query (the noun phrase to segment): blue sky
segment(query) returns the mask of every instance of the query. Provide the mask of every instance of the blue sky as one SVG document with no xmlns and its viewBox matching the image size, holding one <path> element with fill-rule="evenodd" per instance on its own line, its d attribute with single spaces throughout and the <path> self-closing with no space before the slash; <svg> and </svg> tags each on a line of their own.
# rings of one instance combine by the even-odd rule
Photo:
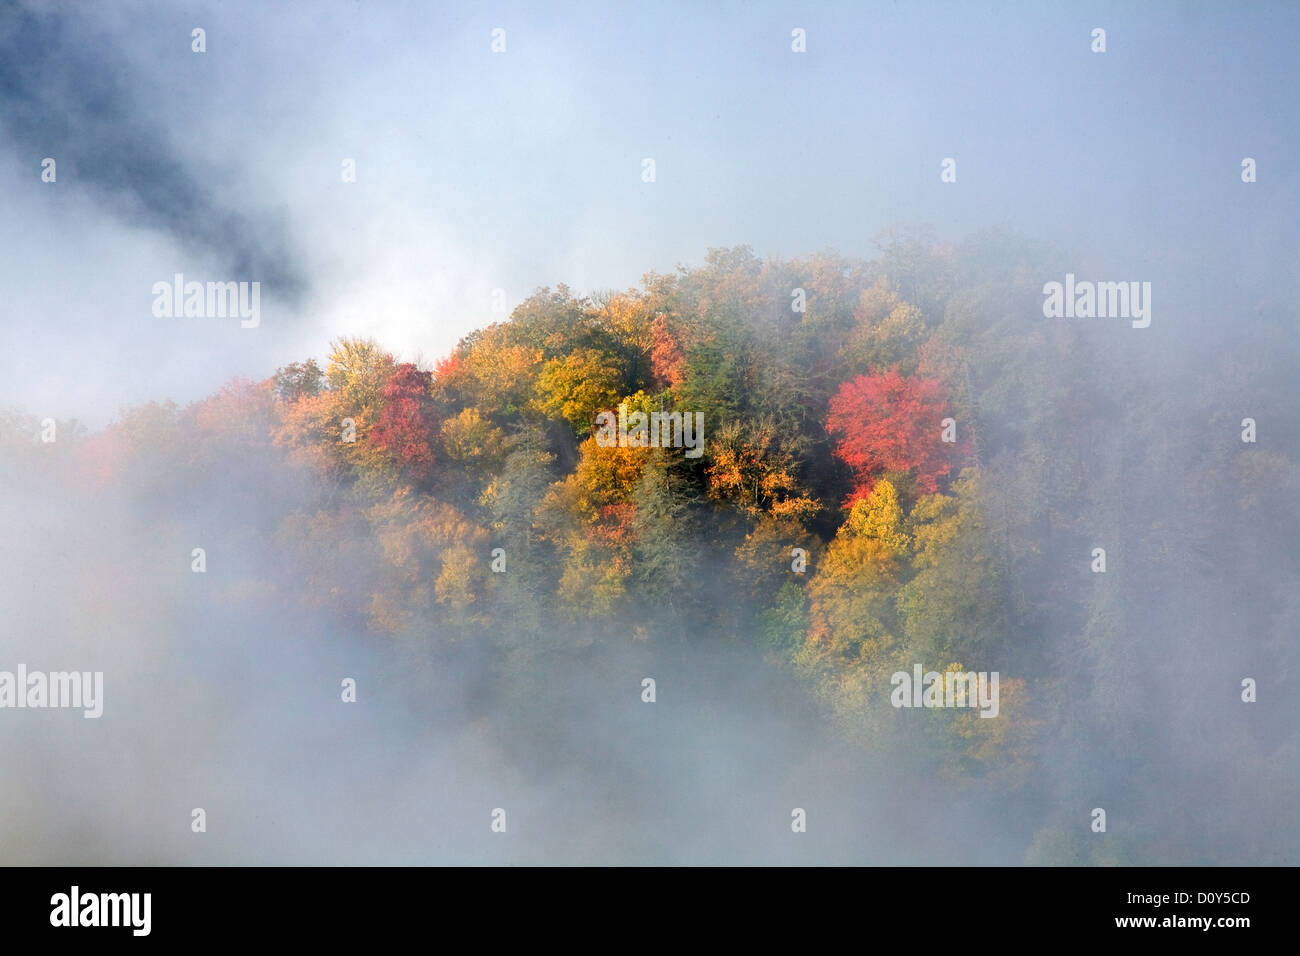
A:
<svg viewBox="0 0 1300 956">
<path fill-rule="evenodd" d="M 1180 307 L 1233 308 L 1297 284 L 1300 141 L 1296 74 L 1300 5 L 1278 3 L 1002 4 L 970 3 L 395 4 L 331 3 L 5 5 L 0 21 L 0 242 L 5 314 L 0 330 L 0 403 L 103 425 L 121 405 L 156 398 L 193 401 L 237 374 L 261 379 L 286 362 L 323 353 L 334 335 L 372 335 L 405 358 L 436 359 L 468 331 L 492 321 L 491 290 L 503 287 L 511 307 L 538 286 L 565 282 L 579 291 L 634 286 L 644 272 L 700 262 L 709 247 L 749 243 L 759 254 L 790 258 L 823 249 L 870 255 L 872 238 L 892 222 L 927 223 L 946 239 L 998 224 L 1067 248 L 1121 278 L 1164 280 Z M 153 317 L 150 287 L 178 271 L 196 279 L 264 281 L 261 325 Z M 1248 155 L 1258 162 L 1258 183 L 1242 184 L 1239 163 Z M 278 297 L 274 276 L 300 278 L 298 294 Z M 43 156 L 59 161 L 57 184 L 39 181 Z M 358 182 L 340 183 L 342 158 L 357 160 Z M 939 182 L 944 157 L 957 159 L 957 183 Z M 207 53 L 191 53 L 190 30 L 207 30 Z M 807 53 L 790 52 L 793 28 L 807 30 Z M 1107 52 L 1090 51 L 1092 28 L 1107 30 Z M 506 53 L 490 52 L 492 28 L 506 30 Z M 656 182 L 641 182 L 642 158 L 655 158 Z"/>
</svg>

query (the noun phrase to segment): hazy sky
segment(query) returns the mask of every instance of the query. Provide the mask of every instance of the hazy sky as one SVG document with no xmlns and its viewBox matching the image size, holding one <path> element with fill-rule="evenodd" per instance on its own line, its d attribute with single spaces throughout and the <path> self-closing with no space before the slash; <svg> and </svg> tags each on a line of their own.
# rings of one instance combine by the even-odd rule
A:
<svg viewBox="0 0 1300 956">
<path fill-rule="evenodd" d="M 946 239 L 999 223 L 1074 249 L 1115 273 L 1097 278 L 1157 280 L 1162 304 L 1248 310 L 1263 287 L 1297 275 L 1300 132 L 1294 66 L 1300 39 L 1298 4 L 687 3 L 673 4 L 180 3 L 0 4 L 0 308 L 0 403 L 102 425 L 126 402 L 198 399 L 237 373 L 260 379 L 285 362 L 323 353 L 337 334 L 372 335 L 405 358 L 441 356 L 466 332 L 493 321 L 491 290 L 503 288 L 510 308 L 538 286 L 565 282 L 579 291 L 634 286 L 644 272 L 700 262 L 709 247 L 748 243 L 761 255 L 792 257 L 826 249 L 869 255 L 872 237 L 892 222 L 929 223 Z M 155 318 L 151 286 L 179 271 L 189 279 L 263 282 L 261 326 L 242 330 L 237 320 Z M 939 182 L 944 157 L 957 159 L 957 183 Z M 41 159 L 57 159 L 57 183 L 41 182 Z M 1241 183 L 1240 162 L 1257 160 L 1258 183 Z M 342 159 L 356 159 L 357 183 L 340 182 Z M 1106 29 L 1107 52 L 1090 51 L 1092 28 Z M 207 53 L 191 52 L 192 28 L 205 28 Z M 793 28 L 807 30 L 807 53 L 791 52 Z M 493 54 L 491 30 L 506 30 L 506 52 Z M 642 158 L 655 159 L 656 182 L 642 182 Z"/>
</svg>

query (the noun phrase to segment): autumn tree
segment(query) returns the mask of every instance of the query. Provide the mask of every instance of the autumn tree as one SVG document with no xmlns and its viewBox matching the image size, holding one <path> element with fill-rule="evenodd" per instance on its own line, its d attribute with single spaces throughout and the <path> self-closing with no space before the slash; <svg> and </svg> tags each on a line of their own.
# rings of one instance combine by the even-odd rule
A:
<svg viewBox="0 0 1300 956">
<path fill-rule="evenodd" d="M 652 354 L 655 341 L 655 323 L 657 319 L 647 298 L 633 291 L 613 295 L 603 302 L 595 316 L 595 323 L 610 344 L 609 349 L 616 354 L 624 382 L 623 391 L 633 391 L 650 385 L 653 377 Z"/>
<path fill-rule="evenodd" d="M 369 614 L 375 628 L 390 633 L 401 633 L 420 623 L 435 619 L 455 632 L 446 635 L 453 639 L 481 628 L 489 583 L 489 534 L 452 505 L 428 499 L 402 488 L 386 501 L 376 503 L 367 511 L 383 570 L 370 601 Z"/>
<path fill-rule="evenodd" d="M 388 454 L 367 439 L 382 410 L 385 388 L 391 379 L 395 366 L 394 358 L 371 340 L 344 338 L 335 341 L 324 374 L 324 387 L 314 394 L 304 391 L 283 409 L 275 436 L 276 443 L 291 449 L 299 460 L 327 472 L 336 479 L 350 479 L 383 471 Z M 293 375 L 281 370 L 279 381 L 293 381 Z"/>
<path fill-rule="evenodd" d="M 434 442 L 438 433 L 438 424 L 436 410 L 430 394 L 432 375 L 408 362 L 397 366 L 383 389 L 383 405 L 377 422 L 368 438 L 386 454 L 404 480 L 418 484 L 426 481 L 431 474 L 434 462 Z"/>
<path fill-rule="evenodd" d="M 806 520 L 816 513 L 821 505 L 802 488 L 797 475 L 798 463 L 795 455 L 781 438 L 774 423 L 768 419 L 756 422 L 733 422 L 727 424 L 709 440 L 707 473 L 709 498 L 731 503 L 752 519 L 764 514 L 797 521 Z"/>
<path fill-rule="evenodd" d="M 902 376 L 895 367 L 884 374 L 861 375 L 843 384 L 830 401 L 826 430 L 836 439 L 835 454 L 855 473 L 850 502 L 869 494 L 879 475 L 893 471 L 909 473 L 920 493 L 934 493 L 943 479 L 969 455 L 969 438 L 953 435 L 961 440 L 950 443 L 943 440 L 944 420 L 952 415 L 944 385 L 936 380 Z"/>
<path fill-rule="evenodd" d="M 855 323 L 842 348 L 841 358 L 852 369 L 869 372 L 882 372 L 890 368 L 906 367 L 909 371 L 915 371 L 917 348 L 929 335 L 920 310 L 902 299 L 883 277 L 871 287 L 862 291 L 858 305 L 854 312 Z"/>
<path fill-rule="evenodd" d="M 530 345 L 512 344 L 506 326 L 497 325 L 466 339 L 458 352 L 457 381 L 464 399 L 485 414 L 513 417 L 529 406 L 535 395 L 535 381 L 545 362 L 545 353 L 541 348 Z"/>
<path fill-rule="evenodd" d="M 967 468 L 953 485 L 951 494 L 926 495 L 917 501 L 906 521 L 914 551 L 912 562 L 915 574 L 899 592 L 897 604 L 903 620 L 906 640 L 915 655 L 967 658 L 984 655 L 1005 640 L 1010 624 L 998 543 L 990 539 L 980 511 L 978 472 Z"/>
<path fill-rule="evenodd" d="M 325 379 L 329 389 L 335 396 L 339 411 L 350 414 L 373 425 L 382 402 L 383 391 L 390 380 L 396 364 L 391 354 L 381 349 L 377 343 L 369 339 L 343 338 L 333 342 L 325 374 Z"/>
<path fill-rule="evenodd" d="M 562 359 L 552 359 L 545 363 L 537 380 L 535 406 L 548 415 L 557 415 L 569 423 L 581 438 L 591 431 L 597 411 L 613 407 L 624 390 L 625 382 L 623 374 L 613 356 L 588 348 L 571 353 Z"/>
<path fill-rule="evenodd" d="M 842 527 L 828 546 L 811 583 L 812 621 L 809 636 L 810 646 L 819 646 L 827 653 L 850 659 L 870 657 L 891 649 L 901 636 L 902 626 L 894 607 L 895 591 L 905 575 L 909 540 L 903 528 L 903 515 L 895 489 L 888 480 L 880 480 L 869 495 L 856 501 Z"/>
<path fill-rule="evenodd" d="M 495 426 L 475 408 L 469 407 L 441 423 L 442 445 L 448 458 L 484 472 L 491 472 L 501 463 L 505 453 L 505 434 L 501 428 Z"/>
<path fill-rule="evenodd" d="M 609 612 L 625 592 L 634 567 L 636 491 L 653 456 L 664 454 L 660 449 L 614 446 L 602 447 L 593 435 L 581 444 L 576 470 L 554 485 L 538 509 L 538 525 L 563 558 L 557 597 L 572 611 L 587 615 Z"/>
<path fill-rule="evenodd" d="M 847 519 L 821 557 L 808 587 L 808 637 L 792 658 L 797 671 L 805 675 L 848 733 L 870 739 L 884 733 L 889 705 L 880 689 L 888 687 L 889 674 L 902 663 L 902 624 L 895 606 L 895 595 L 906 574 L 909 544 L 896 491 L 888 480 L 880 480 L 869 495 L 854 502 Z M 800 612 L 797 604 L 785 614 Z"/>
<path fill-rule="evenodd" d="M 315 396 L 319 393 L 325 382 L 324 373 L 319 367 L 314 359 L 309 358 L 303 362 L 290 363 L 277 371 L 273 378 L 273 391 L 277 399 L 283 402 L 293 402 L 303 397 Z"/>
<path fill-rule="evenodd" d="M 655 383 L 661 388 L 672 388 L 680 385 L 685 377 L 685 353 L 680 343 L 681 333 L 673 328 L 667 317 L 661 314 L 655 317 L 652 324 L 650 358 L 652 375 Z"/>
</svg>

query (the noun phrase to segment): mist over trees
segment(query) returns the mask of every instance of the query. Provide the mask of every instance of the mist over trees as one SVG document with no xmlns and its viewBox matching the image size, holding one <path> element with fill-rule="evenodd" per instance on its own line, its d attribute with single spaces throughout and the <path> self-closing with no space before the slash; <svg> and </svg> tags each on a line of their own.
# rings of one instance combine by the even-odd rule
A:
<svg viewBox="0 0 1300 956">
<path fill-rule="evenodd" d="M 453 725 L 497 741 L 501 768 L 589 787 L 591 811 L 634 821 L 659 790 L 695 792 L 665 768 L 698 774 L 710 758 L 666 756 L 713 741 L 747 769 L 704 789 L 713 796 L 779 777 L 770 827 L 780 835 L 807 779 L 836 807 L 840 861 L 1161 864 L 1295 862 L 1298 778 L 1295 634 L 1300 623 L 1300 417 L 1296 310 L 1265 306 L 1211 336 L 1212 316 L 1189 317 L 1161 360 L 1127 322 L 1043 318 L 1042 283 L 1067 271 L 1060 253 L 995 230 L 951 245 L 914 230 L 883 238 L 876 258 L 759 259 L 746 247 L 710 250 L 702 265 L 646 276 L 638 289 L 580 295 L 562 285 L 534 293 L 506 321 L 477 330 L 430 368 L 402 360 L 374 341 L 353 339 L 183 408 L 164 401 L 128 409 L 95 435 L 64 421 L 46 443 L 38 415 L 6 412 L 3 480 L 9 501 L 108 509 L 121 530 L 58 626 L 87 628 L 90 619 L 166 632 L 183 643 L 204 616 L 244 635 L 251 649 L 324 629 L 372 654 L 379 679 L 361 685 L 372 698 L 388 680 L 416 699 L 426 685 L 448 694 L 400 737 L 412 749 Z M 923 669 L 1000 672 L 999 716 L 983 720 L 975 709 L 899 709 L 890 703 L 890 674 Z M 604 447 L 595 430 L 599 412 L 704 414 L 701 456 L 673 447 Z M 852 801 L 885 786 L 896 805 L 913 792 L 947 842 L 937 846 L 855 829 Z M 677 859 L 667 823 L 652 848 L 612 826 L 573 852 L 582 860 Z M 14 503 L 8 568 L 49 543 Z M 191 548 L 205 547 L 210 571 L 187 581 Z M 727 842 L 705 855 L 717 863 L 751 858 Z M 1090 830 L 1092 808 L 1107 809 L 1108 832 Z M 657 679 L 655 704 L 640 700 L 643 677 Z M 1258 703 L 1242 702 L 1242 679 L 1258 682 Z M 1258 441 L 1240 439 L 1246 417 L 1258 422 Z M 778 836 L 756 858 L 781 860 Z M 825 822 L 811 801 L 809 835 Z M 767 716 L 746 727 L 750 705 Z"/>
</svg>

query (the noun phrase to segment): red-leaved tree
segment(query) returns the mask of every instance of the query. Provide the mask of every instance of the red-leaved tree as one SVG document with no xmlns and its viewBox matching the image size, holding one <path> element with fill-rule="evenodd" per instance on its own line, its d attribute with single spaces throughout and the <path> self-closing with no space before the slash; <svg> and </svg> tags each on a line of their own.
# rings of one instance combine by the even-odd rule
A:
<svg viewBox="0 0 1300 956">
<path fill-rule="evenodd" d="M 384 404 L 377 423 L 370 433 L 370 440 L 396 463 L 406 479 L 419 483 L 429 478 L 434 461 L 433 441 L 437 431 L 436 409 L 430 393 L 432 375 L 410 363 L 404 363 L 397 366 L 383 389 Z"/>
<path fill-rule="evenodd" d="M 843 383 L 830 401 L 826 429 L 837 441 L 834 454 L 853 469 L 855 480 L 850 502 L 869 495 L 878 477 L 885 472 L 909 472 L 915 480 L 917 491 L 926 494 L 938 491 L 938 480 L 960 467 L 970 454 L 969 429 L 957 430 L 955 442 L 943 442 L 943 419 L 951 416 L 946 388 L 940 380 L 920 377 L 903 377 L 895 366 L 882 374 L 862 375 Z"/>
</svg>

